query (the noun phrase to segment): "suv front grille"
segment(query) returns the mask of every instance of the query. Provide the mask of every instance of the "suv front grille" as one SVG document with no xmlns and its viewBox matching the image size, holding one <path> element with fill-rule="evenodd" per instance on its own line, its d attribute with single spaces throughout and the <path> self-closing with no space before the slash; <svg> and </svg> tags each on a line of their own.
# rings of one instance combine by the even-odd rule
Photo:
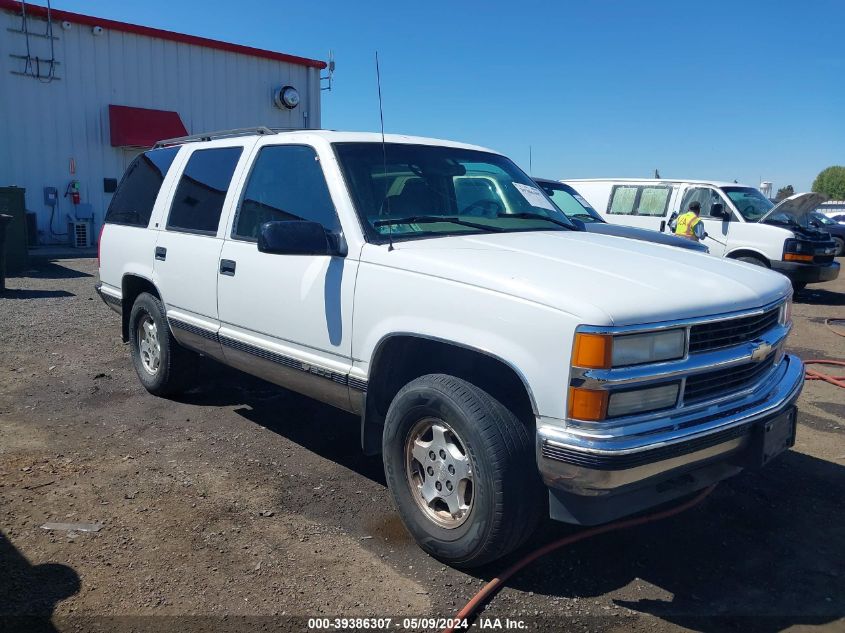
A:
<svg viewBox="0 0 845 633">
<path fill-rule="evenodd" d="M 687 378 L 684 393 L 684 403 L 688 404 L 720 396 L 727 395 L 743 389 L 756 383 L 773 367 L 775 354 L 773 353 L 761 362 L 752 362 L 737 366 L 694 375 Z"/>
<path fill-rule="evenodd" d="M 691 353 L 715 350 L 753 340 L 776 325 L 779 319 L 780 307 L 778 306 L 761 314 L 715 322 L 693 325 L 690 330 L 689 352 Z"/>
</svg>

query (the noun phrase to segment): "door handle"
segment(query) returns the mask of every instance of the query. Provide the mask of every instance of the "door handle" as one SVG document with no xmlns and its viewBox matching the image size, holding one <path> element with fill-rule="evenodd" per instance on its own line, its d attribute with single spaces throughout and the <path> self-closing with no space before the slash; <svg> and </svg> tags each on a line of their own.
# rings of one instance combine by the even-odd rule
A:
<svg viewBox="0 0 845 633">
<path fill-rule="evenodd" d="M 231 276 L 235 276 L 236 263 L 235 261 L 226 259 L 220 259 L 220 274 Z"/>
<path fill-rule="evenodd" d="M 155 247 L 155 260 L 165 261 L 166 259 L 167 249 L 163 247 Z"/>
<path fill-rule="evenodd" d="M 665 232 L 666 225 L 666 221 L 665 220 L 660 222 L 660 232 Z"/>
</svg>

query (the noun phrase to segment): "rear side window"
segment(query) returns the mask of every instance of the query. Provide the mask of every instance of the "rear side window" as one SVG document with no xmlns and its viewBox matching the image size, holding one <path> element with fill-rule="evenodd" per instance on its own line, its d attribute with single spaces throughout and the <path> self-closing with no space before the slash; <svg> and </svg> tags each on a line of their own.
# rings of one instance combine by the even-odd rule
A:
<svg viewBox="0 0 845 633">
<path fill-rule="evenodd" d="M 458 212 L 463 213 L 468 209 L 475 207 L 482 209 L 487 205 L 494 204 L 501 210 L 500 197 L 495 189 L 492 180 L 484 178 L 460 177 L 454 177 L 454 183 L 455 193 L 457 204 Z"/>
<path fill-rule="evenodd" d="M 613 214 L 647 216 L 665 216 L 671 195 L 671 188 L 667 186 L 650 186 L 618 185 L 613 187 L 611 196 L 608 206 L 608 213 Z"/>
<path fill-rule="evenodd" d="M 143 227 L 148 226 L 154 205 L 164 179 L 179 149 L 178 146 L 144 152 L 135 158 L 128 168 L 113 196 L 106 215 L 105 222 L 109 223 Z"/>
<path fill-rule="evenodd" d="M 340 232 L 339 222 L 316 151 L 311 147 L 299 145 L 280 145 L 263 147 L 255 161 L 247 183 L 232 233 L 232 237 L 252 241 L 257 239 L 261 224 L 270 221 L 310 221 L 319 223 L 330 232 Z"/>
<path fill-rule="evenodd" d="M 664 216 L 668 207 L 671 190 L 669 187 L 655 187 L 647 186 L 640 189 L 639 200 L 636 208 L 638 215 L 656 216 Z"/>
<path fill-rule="evenodd" d="M 190 157 L 176 189 L 167 224 L 167 230 L 199 233 L 212 235 L 216 233 L 220 219 L 225 198 L 236 166 L 242 152 L 242 147 L 228 147 L 194 151 Z"/>
<path fill-rule="evenodd" d="M 638 188 L 634 186 L 614 186 L 608 207 L 608 213 L 615 214 L 632 214 L 637 195 Z"/>
</svg>

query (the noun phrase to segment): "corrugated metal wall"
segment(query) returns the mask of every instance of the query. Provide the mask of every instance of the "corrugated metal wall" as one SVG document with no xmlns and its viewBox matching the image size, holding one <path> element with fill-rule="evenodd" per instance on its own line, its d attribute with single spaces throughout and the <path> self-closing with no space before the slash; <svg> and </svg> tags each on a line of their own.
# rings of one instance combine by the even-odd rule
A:
<svg viewBox="0 0 845 633">
<path fill-rule="evenodd" d="M 320 127 L 319 69 L 111 30 L 95 36 L 90 26 L 75 24 L 65 31 L 57 21 L 53 26 L 57 79 L 49 81 L 12 74 L 24 69 L 24 61 L 13 56 L 27 54 L 26 37 L 9 29 L 21 29 L 21 16 L 8 11 L 0 11 L 0 186 L 14 185 L 26 188 L 27 210 L 37 213 L 40 243 L 61 242 L 64 238 L 50 235 L 50 210 L 43 202 L 43 186 L 55 186 L 59 191 L 59 206 L 52 227 L 57 234 L 66 231 L 66 213 L 72 210 L 69 198 L 62 197 L 70 179 L 79 179 L 82 201 L 94 205 L 95 229 L 99 228 L 112 194 L 103 193 L 103 178 L 120 178 L 134 152 L 110 146 L 108 104 L 178 111 L 189 133 L 262 125 L 273 127 Z M 295 110 L 283 111 L 272 105 L 273 89 L 290 84 L 299 90 L 302 102 Z M 33 35 L 29 39 L 30 55 L 41 58 L 41 75 L 48 74 L 44 59 L 50 59 L 50 39 Z M 46 21 L 29 17 L 29 31 L 34 34 L 46 34 Z M 76 175 L 69 173 L 70 159 L 75 161 Z"/>
</svg>

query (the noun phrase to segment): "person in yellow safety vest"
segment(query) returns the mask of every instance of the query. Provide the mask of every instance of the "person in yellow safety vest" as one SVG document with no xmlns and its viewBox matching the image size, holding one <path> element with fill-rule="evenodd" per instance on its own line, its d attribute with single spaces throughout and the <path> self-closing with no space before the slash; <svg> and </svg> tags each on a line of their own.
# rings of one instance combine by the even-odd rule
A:
<svg viewBox="0 0 845 633">
<path fill-rule="evenodd" d="M 704 224 L 699 216 L 700 212 L 700 203 L 695 201 L 690 204 L 687 212 L 681 215 L 676 219 L 675 234 L 697 242 L 705 238 L 707 234 L 704 228 Z"/>
</svg>

